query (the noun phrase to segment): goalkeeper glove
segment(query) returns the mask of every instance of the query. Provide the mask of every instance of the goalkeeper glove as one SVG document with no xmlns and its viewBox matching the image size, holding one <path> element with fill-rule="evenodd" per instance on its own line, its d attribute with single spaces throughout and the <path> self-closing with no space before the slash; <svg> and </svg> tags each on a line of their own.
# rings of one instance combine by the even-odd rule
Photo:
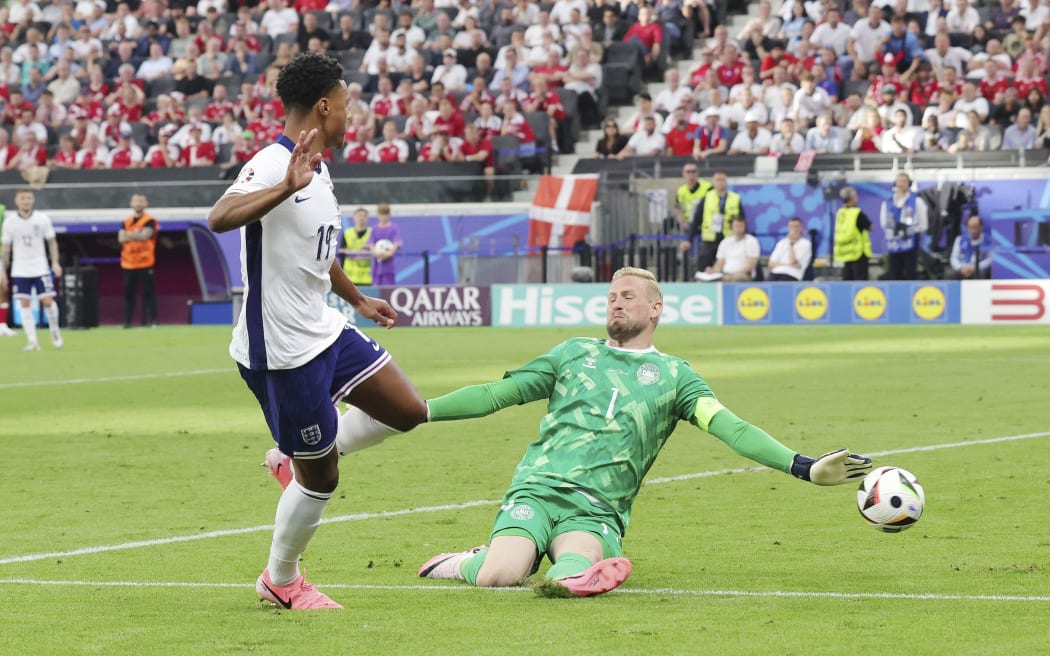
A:
<svg viewBox="0 0 1050 656">
<path fill-rule="evenodd" d="M 870 458 L 851 453 L 848 449 L 843 448 L 823 455 L 815 460 L 800 454 L 795 455 L 791 467 L 791 474 L 798 478 L 823 486 L 827 486 L 843 484 L 865 476 L 872 467 Z"/>
</svg>

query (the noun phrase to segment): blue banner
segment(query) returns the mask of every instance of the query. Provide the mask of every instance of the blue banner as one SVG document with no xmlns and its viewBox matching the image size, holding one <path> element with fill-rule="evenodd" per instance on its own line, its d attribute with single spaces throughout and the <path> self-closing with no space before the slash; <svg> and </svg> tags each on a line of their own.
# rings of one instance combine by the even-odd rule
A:
<svg viewBox="0 0 1050 656">
<path fill-rule="evenodd" d="M 807 283 L 723 284 L 723 323 L 731 325 L 760 324 L 782 324 L 958 323 L 960 319 L 959 282 L 881 282 L 859 283 L 841 282 Z"/>
</svg>

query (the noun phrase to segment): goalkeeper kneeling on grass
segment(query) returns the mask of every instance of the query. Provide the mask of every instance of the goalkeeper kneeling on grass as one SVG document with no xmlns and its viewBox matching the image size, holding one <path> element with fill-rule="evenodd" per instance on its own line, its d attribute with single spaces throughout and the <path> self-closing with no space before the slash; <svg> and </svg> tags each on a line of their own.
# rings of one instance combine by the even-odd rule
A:
<svg viewBox="0 0 1050 656">
<path fill-rule="evenodd" d="M 545 399 L 549 410 L 541 421 L 539 438 L 529 446 L 498 511 L 488 546 L 436 555 L 419 569 L 420 578 L 463 579 L 473 585 L 488 587 L 515 586 L 536 571 L 544 554 L 553 562 L 539 591 L 547 594 L 589 596 L 611 591 L 627 580 L 633 566 L 622 554 L 621 540 L 629 521 L 631 508 L 643 479 L 679 420 L 687 421 L 725 442 L 736 452 L 759 463 L 818 485 L 837 485 L 861 478 L 871 469 L 871 460 L 842 448 L 814 459 L 798 454 L 722 406 L 704 380 L 681 359 L 658 352 L 651 342 L 663 308 L 661 291 L 655 277 L 644 269 L 622 268 L 614 274 L 608 296 L 607 339 L 573 338 L 493 383 L 465 387 L 428 402 L 430 422 L 486 416 L 509 406 Z"/>
</svg>

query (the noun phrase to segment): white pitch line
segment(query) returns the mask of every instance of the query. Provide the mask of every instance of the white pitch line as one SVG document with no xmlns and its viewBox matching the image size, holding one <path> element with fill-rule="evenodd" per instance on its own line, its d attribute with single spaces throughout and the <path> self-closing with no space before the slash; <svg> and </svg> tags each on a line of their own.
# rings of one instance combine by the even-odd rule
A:
<svg viewBox="0 0 1050 656">
<path fill-rule="evenodd" d="M 838 592 L 804 591 L 693 590 L 668 588 L 658 589 L 627 589 L 621 588 L 609 594 L 650 595 L 673 595 L 719 597 L 752 597 L 895 600 L 936 601 L 1050 602 L 1050 596 L 1029 595 L 969 595 L 930 593 Z M 219 589 L 224 588 L 245 589 L 253 586 L 244 583 L 198 582 L 163 582 L 48 580 L 20 578 L 0 579 L 0 585 L 21 585 L 44 586 L 160 588 L 202 588 Z M 466 585 L 381 585 L 324 583 L 322 587 L 329 589 L 383 591 L 412 591 L 449 592 L 478 591 L 482 593 L 529 592 L 532 588 L 525 586 L 501 588 L 477 588 Z"/>
<path fill-rule="evenodd" d="M 273 524 L 213 531 L 204 533 L 130 542 L 112 545 L 103 545 L 64 551 L 13 556 L 0 559 L 0 565 L 86 555 L 223 537 L 273 530 Z M 496 504 L 499 500 L 476 500 L 462 503 L 369 513 L 362 513 L 338 516 L 322 519 L 321 523 L 326 524 L 394 517 L 469 508 Z M 911 447 L 868 454 L 876 457 L 998 443 L 1031 439 L 1050 436 L 1050 432 L 1039 432 L 1008 436 L 964 442 L 955 442 L 937 445 Z M 771 470 L 764 467 L 742 468 L 718 470 L 647 480 L 644 485 L 660 484 L 728 474 L 748 473 Z"/>
<path fill-rule="evenodd" d="M 29 381 L 13 383 L 0 383 L 0 389 L 24 388 L 48 386 L 114 382 L 169 378 L 224 373 L 234 373 L 236 369 L 228 367 L 220 369 L 207 369 L 171 372 L 120 376 L 40 381 Z"/>
</svg>

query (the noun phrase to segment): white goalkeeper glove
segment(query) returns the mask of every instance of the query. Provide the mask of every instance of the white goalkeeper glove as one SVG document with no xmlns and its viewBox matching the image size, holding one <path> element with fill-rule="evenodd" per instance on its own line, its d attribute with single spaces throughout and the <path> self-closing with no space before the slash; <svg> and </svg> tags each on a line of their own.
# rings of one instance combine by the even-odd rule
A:
<svg viewBox="0 0 1050 656">
<path fill-rule="evenodd" d="M 806 456 L 799 454 L 795 456 L 791 468 L 791 474 L 803 480 L 809 481 L 817 485 L 827 486 L 844 484 L 864 477 L 872 468 L 871 459 L 866 457 L 851 453 L 848 449 L 844 448 L 827 453 L 814 460 Z"/>
</svg>

